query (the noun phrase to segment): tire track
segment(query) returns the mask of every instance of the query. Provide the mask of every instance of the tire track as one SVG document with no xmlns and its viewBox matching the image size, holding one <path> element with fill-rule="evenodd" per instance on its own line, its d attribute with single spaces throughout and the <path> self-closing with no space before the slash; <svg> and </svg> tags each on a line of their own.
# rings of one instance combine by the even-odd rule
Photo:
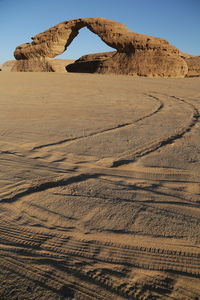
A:
<svg viewBox="0 0 200 300">
<path fill-rule="evenodd" d="M 7 223 L 3 219 L 0 223 L 0 239 L 1 243 L 0 254 L 4 261 L 3 267 L 36 281 L 36 283 L 63 296 L 62 288 L 68 286 L 73 293 L 77 293 L 84 299 L 108 299 L 111 294 L 117 296 L 117 299 L 133 299 L 145 294 L 145 288 L 153 291 L 159 294 L 159 290 L 168 295 L 172 292 L 173 286 L 168 285 L 166 280 L 162 283 L 154 281 L 149 284 L 146 281 L 139 287 L 130 282 L 126 279 L 122 280 L 113 275 L 109 276 L 109 269 L 111 273 L 114 266 L 119 266 L 129 270 L 138 269 L 164 272 L 168 272 L 173 278 L 173 274 L 191 277 L 192 278 L 200 278 L 200 254 L 188 251 L 169 250 L 158 247 L 151 248 L 136 246 L 125 246 L 115 243 L 109 243 L 92 240 L 84 240 L 72 238 L 71 236 L 59 236 L 54 232 L 50 234 L 27 229 L 19 226 L 13 226 L 11 221 Z M 13 195 L 5 197 L 0 201 L 3 203 L 10 203 L 19 199 L 22 197 L 54 188 L 84 181 L 90 179 L 97 179 L 103 176 L 142 178 L 167 181 L 196 182 L 198 178 L 194 173 L 178 171 L 173 173 L 162 174 L 162 170 L 159 170 L 151 168 L 151 173 L 146 170 L 134 170 L 130 177 L 130 172 L 114 169 L 117 166 L 132 162 L 132 154 L 134 160 L 173 142 L 182 137 L 193 128 L 199 119 L 199 111 L 191 104 L 193 115 L 190 124 L 175 135 L 152 145 L 149 150 L 148 145 L 144 148 L 136 151 L 135 157 L 131 152 L 126 157 L 121 157 L 112 164 L 113 169 L 105 168 L 88 169 L 83 172 L 70 177 L 58 177 L 31 183 L 31 187 L 27 185 L 19 191 L 13 192 Z M 134 124 L 122 124 L 115 128 L 108 129 L 106 132 L 94 133 L 94 135 L 98 135 L 125 128 Z M 51 146 L 56 146 L 66 142 L 73 142 L 73 140 L 55 144 L 41 145 L 41 149 Z M 45 273 L 42 268 L 48 264 L 54 271 Z M 95 289 L 98 285 L 107 296 L 101 295 Z M 108 271 L 96 268 L 96 265 L 107 266 Z M 170 97 L 188 104 L 185 100 L 170 95 Z M 166 215 L 166 212 L 173 214 L 171 211 L 164 210 L 160 210 L 160 214 Z M 156 191 L 151 191 L 145 188 L 138 188 L 139 190 L 153 193 Z M 137 120 L 138 122 L 155 114 L 155 111 L 152 114 Z M 161 103 L 157 111 L 158 112 L 164 107 Z M 76 141 L 89 137 L 90 135 L 86 137 L 76 138 Z M 181 219 L 184 214 L 180 214 Z"/>
<path fill-rule="evenodd" d="M 141 282 L 134 283 L 130 280 L 127 272 L 131 272 L 134 269 L 152 270 L 162 272 L 168 272 L 168 276 L 179 275 L 200 278 L 200 254 L 196 252 L 171 250 L 162 248 L 124 245 L 111 242 L 106 242 L 95 240 L 79 239 L 64 235 L 59 235 L 54 232 L 50 234 L 41 232 L 21 226 L 13 226 L 11 221 L 4 222 L 3 219 L 0 223 L 0 256 L 3 260 L 2 270 L 7 269 L 14 273 L 24 276 L 37 284 L 62 296 L 64 287 L 68 287 L 74 294 L 77 294 L 84 299 L 106 299 L 118 296 L 118 299 L 134 299 L 139 292 L 142 295 L 147 290 L 151 293 L 170 295 L 173 290 L 173 282 L 169 285 L 169 280 L 161 280 L 153 279 L 149 281 L 145 279 Z M 115 274 L 112 267 L 119 266 L 122 270 L 126 267 L 126 272 Z M 102 290 L 101 294 L 97 293 L 95 286 L 98 286 Z M 48 266 L 48 271 L 44 271 L 43 266 Z"/>
<path fill-rule="evenodd" d="M 75 176 L 68 178 L 61 179 L 57 178 L 50 181 L 43 182 L 38 184 L 33 184 L 24 190 L 15 194 L 10 197 L 4 197 L 0 202 L 11 202 L 16 200 L 22 197 L 33 193 L 42 191 L 46 190 L 50 188 L 66 185 L 75 182 L 81 181 L 90 178 L 98 177 L 105 174 L 110 172 L 105 169 L 103 173 L 98 173 L 88 174 L 75 175 Z M 168 144 L 173 141 L 183 136 L 186 132 L 190 131 L 199 119 L 199 115 L 197 109 L 195 108 L 193 113 L 193 117 L 188 127 L 184 128 L 181 132 L 166 139 L 155 143 L 151 146 L 148 144 L 145 148 L 137 150 L 133 153 L 129 154 L 128 156 L 124 156 L 114 161 L 111 167 L 116 167 L 125 164 L 127 164 L 133 161 L 137 158 L 141 157 L 158 149 L 163 146 Z M 147 118 L 158 112 L 163 108 L 163 104 L 161 102 L 159 108 L 155 111 L 149 115 L 144 118 Z M 159 102 L 159 98 L 149 95 L 150 97 L 155 98 Z M 191 104 L 192 108 L 194 106 Z"/>
<path fill-rule="evenodd" d="M 35 193 L 36 193 L 47 190 L 52 188 L 59 187 L 71 184 L 76 182 L 80 182 L 91 178 L 95 178 L 99 177 L 99 174 L 95 174 L 89 173 L 87 174 L 83 173 L 82 173 L 77 175 L 65 178 L 60 178 L 60 177 L 53 179 L 45 181 L 44 180 L 41 182 L 33 184 L 32 182 L 32 185 L 25 188 L 21 191 L 17 193 L 10 197 L 5 197 L 0 200 L 0 203 L 13 202 L 17 200 L 22 197 Z"/>
<path fill-rule="evenodd" d="M 40 285 L 54 291 L 63 296 L 64 296 L 62 292 L 63 287 L 69 287 L 74 293 L 84 297 L 83 299 L 116 299 L 116 295 L 118 300 L 125 299 L 134 299 L 138 293 L 142 296 L 148 290 L 151 292 L 155 292 L 161 296 L 164 294 L 170 294 L 174 287 L 168 283 L 170 281 L 172 285 L 174 280 L 158 280 L 155 278 L 148 278 L 148 283 L 143 281 L 137 282 L 135 284 L 130 281 L 125 283 L 120 279 L 109 276 L 110 274 L 105 272 L 105 269 L 93 269 L 89 271 L 83 271 L 80 267 L 78 272 L 72 265 L 66 266 L 64 261 L 59 262 L 51 259 L 46 260 L 40 259 L 39 266 L 35 266 L 30 270 L 27 271 L 26 266 L 21 260 L 17 259 L 11 255 L 10 257 L 6 257 L 6 266 L 3 267 L 10 270 L 15 273 L 23 274 L 30 279 L 37 282 Z M 47 263 L 51 266 L 56 264 L 56 277 L 52 273 L 44 274 L 40 268 L 41 265 L 45 265 Z M 101 293 L 97 292 L 95 286 L 101 288 Z M 28 261 L 31 266 L 30 261 Z"/>
<path fill-rule="evenodd" d="M 119 170 L 112 168 L 113 169 L 105 168 L 93 168 L 88 170 L 87 169 L 84 173 L 80 173 L 76 175 L 68 177 L 57 177 L 45 180 L 38 181 L 30 183 L 20 187 L 20 191 L 15 191 L 13 190 L 11 195 L 4 196 L 0 199 L 0 203 L 13 202 L 25 196 L 40 192 L 51 189 L 56 187 L 60 187 L 84 181 L 91 179 L 99 178 L 103 176 L 108 176 L 125 178 L 127 177 L 137 179 L 146 179 L 164 181 L 174 181 L 175 179 L 179 182 L 188 182 L 199 183 L 198 179 L 198 174 L 192 174 L 188 172 L 177 172 L 165 174 L 160 173 L 156 174 L 155 172 L 148 172 L 137 170 L 129 171 Z"/>
<path fill-rule="evenodd" d="M 49 290 L 51 290 L 56 293 L 62 295 L 60 296 L 65 296 L 65 291 L 62 292 L 63 287 L 69 286 L 69 289 L 73 291 L 75 294 L 79 294 L 85 298 L 83 299 L 97 299 L 101 300 L 106 298 L 97 293 L 93 287 L 93 290 L 90 283 L 90 288 L 87 284 L 86 288 L 81 281 L 74 280 L 73 275 L 73 269 L 65 268 L 65 272 L 61 271 L 56 267 L 56 276 L 52 273 L 44 273 L 42 269 L 38 266 L 32 266 L 28 268 L 26 263 L 15 256 L 11 255 L 12 256 L 3 256 L 5 263 L 4 268 L 18 274 L 23 275 L 33 281 Z M 52 261 L 50 260 L 47 262 L 49 263 Z M 56 264 L 58 263 L 56 260 Z"/>
<path fill-rule="evenodd" d="M 0 237 L 3 245 L 18 246 L 33 250 L 42 251 L 44 250 L 51 253 L 58 255 L 62 254 L 68 256 L 80 257 L 84 259 L 91 259 L 91 261 L 98 261 L 106 263 L 118 264 L 151 270 L 158 270 L 181 274 L 186 274 L 190 276 L 200 277 L 200 254 L 194 253 L 171 250 L 167 250 L 158 248 L 151 248 L 132 246 L 123 246 L 119 244 L 99 242 L 97 241 L 79 240 L 69 237 L 59 237 L 55 235 L 45 236 L 40 235 L 37 239 L 37 232 L 33 235 L 28 232 L 30 231 L 22 232 L 17 228 L 11 228 L 1 225 Z"/>
<path fill-rule="evenodd" d="M 106 129 L 96 132 L 89 134 L 90 135 L 76 137 L 62 140 L 57 142 L 40 145 L 35 147 L 31 149 L 31 151 L 35 151 L 36 150 L 45 148 L 53 146 L 58 146 L 62 144 L 74 142 L 78 142 L 81 140 L 83 140 L 93 136 L 97 136 L 108 133 L 113 132 L 122 128 L 127 128 L 132 126 L 141 121 L 154 115 L 160 111 L 161 111 L 164 106 L 163 102 L 158 98 L 154 96 L 146 94 L 144 94 L 144 95 L 154 99 L 155 100 L 159 103 L 157 109 L 143 117 L 138 118 L 138 119 L 133 122 L 126 123 L 120 124 L 114 127 Z"/>
<path fill-rule="evenodd" d="M 161 148 L 170 144 L 183 137 L 186 133 L 190 132 L 199 120 L 200 118 L 200 113 L 196 107 L 192 104 L 183 99 L 177 97 L 175 96 L 163 95 L 161 96 L 166 96 L 184 103 L 190 107 L 193 111 L 193 115 L 191 120 L 188 126 L 184 128 L 183 128 L 178 132 L 161 140 L 156 141 L 152 144 L 148 144 L 144 147 L 134 151 L 134 152 L 126 154 L 126 153 L 123 154 L 112 163 L 111 167 L 116 167 L 134 162 L 138 159 L 147 155 Z"/>
<path fill-rule="evenodd" d="M 108 178 L 103 178 L 102 181 L 106 183 L 112 184 L 113 188 L 116 186 L 126 190 L 133 191 L 133 190 L 138 192 L 136 193 L 146 193 L 147 197 L 151 196 L 152 195 L 159 196 L 157 197 L 162 196 L 162 200 L 158 199 L 158 201 L 154 200 L 140 200 L 134 199 L 133 201 L 136 203 L 147 203 L 155 203 L 172 204 L 191 207 L 199 207 L 199 202 L 196 195 L 185 191 L 180 191 L 171 189 L 168 187 L 163 186 L 159 181 L 159 190 L 157 185 L 157 181 L 151 182 L 150 186 L 144 187 L 146 186 L 141 186 L 136 183 L 126 182 L 122 181 L 121 179 L 117 180 L 117 179 L 113 180 Z M 77 194 L 74 196 L 83 196 L 88 197 L 88 195 L 83 193 L 81 194 Z M 104 199 L 108 199 L 108 200 L 112 201 L 112 198 L 106 197 L 104 195 Z M 156 189 L 153 188 L 154 183 L 156 183 Z M 68 196 L 72 196 L 69 193 Z M 147 182 L 148 184 L 148 179 Z"/>
<path fill-rule="evenodd" d="M 97 169 L 101 175 L 103 176 L 107 176 L 105 175 L 115 178 L 129 178 L 146 180 L 153 181 L 173 182 L 177 182 L 188 183 L 188 182 L 195 183 L 200 183 L 200 174 L 195 172 L 191 172 L 186 170 L 180 170 L 178 171 L 173 169 L 157 168 L 150 167 L 150 168 L 144 167 L 146 168 L 142 168 L 132 167 L 134 168 L 130 170 L 114 168 L 98 168 L 98 169 L 93 168 L 93 170 L 97 172 Z"/>
</svg>

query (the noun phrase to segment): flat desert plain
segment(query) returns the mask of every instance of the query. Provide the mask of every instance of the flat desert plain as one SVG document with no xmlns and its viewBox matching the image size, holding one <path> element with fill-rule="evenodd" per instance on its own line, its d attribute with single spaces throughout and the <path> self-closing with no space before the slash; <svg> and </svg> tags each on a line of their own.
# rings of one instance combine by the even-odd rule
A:
<svg viewBox="0 0 200 300">
<path fill-rule="evenodd" d="M 200 122 L 199 116 L 200 106 L 200 78 L 183 79 L 137 78 L 129 76 L 47 73 L 20 73 L 0 72 L 0 286 L 0 299 L 8 300 L 13 299 L 24 300 L 99 299 L 199 299 L 200 295 Z"/>
</svg>

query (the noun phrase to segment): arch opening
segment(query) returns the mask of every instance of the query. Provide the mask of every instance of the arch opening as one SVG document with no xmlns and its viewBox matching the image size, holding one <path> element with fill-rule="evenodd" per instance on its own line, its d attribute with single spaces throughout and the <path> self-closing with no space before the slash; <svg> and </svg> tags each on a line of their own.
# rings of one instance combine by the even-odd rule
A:
<svg viewBox="0 0 200 300">
<path fill-rule="evenodd" d="M 109 46 L 104 42 L 101 39 L 98 35 L 91 32 L 87 27 L 84 27 L 79 30 L 79 33 L 63 53 L 55 57 L 57 59 L 63 59 L 76 60 L 80 58 L 81 56 L 91 54 L 106 52 L 115 51 L 115 49 Z"/>
</svg>

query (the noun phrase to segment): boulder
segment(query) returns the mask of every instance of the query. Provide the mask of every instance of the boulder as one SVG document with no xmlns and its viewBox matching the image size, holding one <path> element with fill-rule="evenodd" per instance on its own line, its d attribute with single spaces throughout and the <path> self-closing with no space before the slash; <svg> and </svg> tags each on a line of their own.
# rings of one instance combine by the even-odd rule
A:
<svg viewBox="0 0 200 300">
<path fill-rule="evenodd" d="M 85 63 L 79 61 L 81 64 L 93 72 L 102 73 L 126 74 L 144 76 L 169 77 L 183 77 L 187 74 L 188 68 L 178 49 L 171 45 L 164 39 L 149 36 L 132 32 L 122 24 L 114 21 L 102 18 L 82 18 L 74 20 L 65 21 L 33 37 L 31 43 L 22 44 L 15 49 L 14 55 L 17 60 L 12 70 L 13 71 L 52 71 L 51 64 L 51 59 L 64 52 L 73 40 L 78 34 L 81 28 L 86 27 L 91 31 L 96 34 L 109 46 L 116 50 L 113 54 L 96 58 L 92 62 L 91 57 L 86 58 Z M 80 63 L 77 70 L 80 71 Z"/>
</svg>

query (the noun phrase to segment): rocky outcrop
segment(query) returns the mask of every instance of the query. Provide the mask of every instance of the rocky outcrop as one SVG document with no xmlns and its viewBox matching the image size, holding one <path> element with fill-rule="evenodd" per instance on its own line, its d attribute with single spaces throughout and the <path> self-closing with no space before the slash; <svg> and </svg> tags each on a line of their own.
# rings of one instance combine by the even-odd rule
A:
<svg viewBox="0 0 200 300">
<path fill-rule="evenodd" d="M 100 67 L 104 61 L 113 57 L 117 52 L 115 51 L 111 52 L 108 52 L 92 54 L 85 55 L 80 58 L 71 64 L 70 63 L 67 67 L 66 65 L 66 70 L 69 72 L 89 73 L 97 73 L 100 68 Z"/>
<path fill-rule="evenodd" d="M 70 64 L 74 63 L 74 60 L 56 59 L 50 59 L 49 61 L 49 65 L 52 71 L 53 72 L 66 73 L 66 67 Z"/>
<path fill-rule="evenodd" d="M 66 68 L 68 72 L 99 73 L 105 74 L 107 73 L 120 74 L 124 74 L 136 76 L 153 77 L 184 77 L 188 69 L 185 63 L 180 57 L 177 57 L 175 62 L 174 57 L 170 56 L 166 57 L 160 53 L 152 51 L 148 51 L 148 53 L 143 51 L 135 51 L 135 53 L 129 53 L 131 54 L 116 52 L 108 52 L 100 58 L 98 54 L 85 55 L 81 57 L 72 64 L 68 65 Z"/>
<path fill-rule="evenodd" d="M 199 77 L 200 75 L 200 56 L 194 56 L 192 57 L 186 58 L 185 60 L 188 66 L 188 70 L 187 77 Z"/>
<path fill-rule="evenodd" d="M 27 72 L 58 72 L 62 73 L 66 72 L 66 66 L 73 63 L 75 61 L 73 60 L 55 59 L 44 57 L 40 57 L 36 59 L 35 58 L 19 60 L 15 61 L 15 63 L 13 66 L 12 71 L 15 72 L 20 72 L 18 71 Z"/>
<path fill-rule="evenodd" d="M 187 77 L 199 77 L 200 75 L 200 56 L 195 56 L 188 53 L 181 52 L 180 56 L 184 59 L 187 64 L 188 68 L 188 72 L 186 76 Z"/>
<path fill-rule="evenodd" d="M 184 77 L 187 73 L 188 68 L 178 49 L 168 43 L 166 40 L 132 32 L 122 24 L 114 21 L 102 18 L 81 18 L 79 19 L 63 22 L 49 29 L 44 32 L 32 37 L 32 43 L 23 44 L 17 47 L 14 53 L 16 61 L 13 71 L 52 71 L 49 60 L 64 52 L 73 40 L 78 34 L 81 28 L 86 27 L 91 31 L 96 34 L 108 45 L 117 50 L 113 55 L 106 57 L 106 55 L 95 59 L 95 62 L 91 68 L 92 72 L 105 73 L 128 74 L 133 75 L 150 76 L 173 77 Z M 82 62 L 82 66 L 91 65 L 86 58 L 87 64 Z"/>
<path fill-rule="evenodd" d="M 193 57 L 194 56 L 190 54 L 185 52 L 180 52 L 180 56 L 185 59 Z"/>
<path fill-rule="evenodd" d="M 16 62 L 16 60 L 10 60 L 6 61 L 6 62 L 2 64 L 1 69 L 3 71 L 11 71 L 11 70 Z"/>
</svg>

